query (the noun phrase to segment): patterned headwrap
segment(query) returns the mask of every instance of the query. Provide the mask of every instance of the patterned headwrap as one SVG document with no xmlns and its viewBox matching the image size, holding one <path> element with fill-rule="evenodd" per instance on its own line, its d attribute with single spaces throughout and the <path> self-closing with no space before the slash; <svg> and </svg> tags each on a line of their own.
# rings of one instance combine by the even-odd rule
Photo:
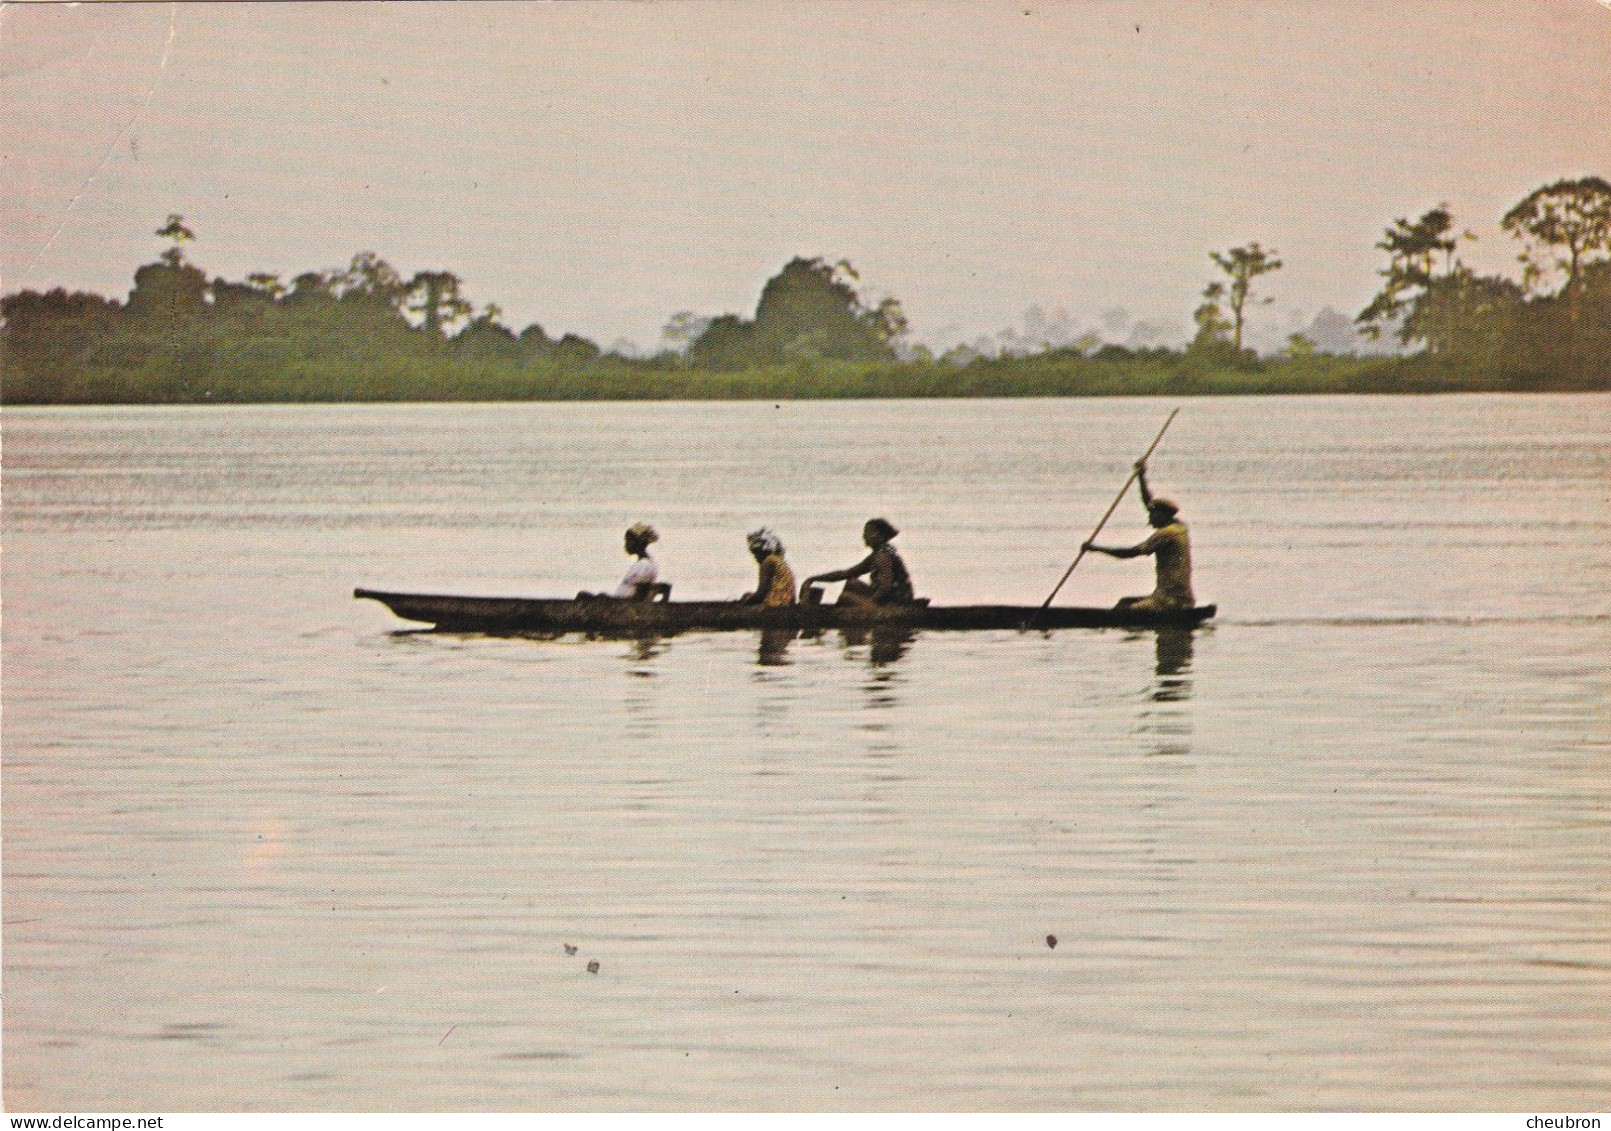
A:
<svg viewBox="0 0 1611 1131">
<path fill-rule="evenodd" d="M 758 551 L 764 556 L 783 553 L 784 549 L 783 545 L 777 534 L 767 527 L 762 527 L 752 532 L 747 535 L 747 543 L 753 551 Z"/>
<path fill-rule="evenodd" d="M 626 535 L 646 545 L 658 541 L 658 534 L 651 525 L 644 523 L 637 523 L 626 530 Z"/>
</svg>

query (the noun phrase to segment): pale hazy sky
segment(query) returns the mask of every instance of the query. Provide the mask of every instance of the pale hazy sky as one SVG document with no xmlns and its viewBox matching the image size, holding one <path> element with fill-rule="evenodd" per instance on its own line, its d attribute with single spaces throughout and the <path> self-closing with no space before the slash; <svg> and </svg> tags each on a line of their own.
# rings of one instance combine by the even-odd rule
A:
<svg viewBox="0 0 1611 1131">
<path fill-rule="evenodd" d="M 1266 334 L 1329 304 L 1351 316 L 1375 293 L 1383 228 L 1444 201 L 1480 239 L 1464 255 L 1482 270 L 1510 272 L 1518 247 L 1498 231 L 1499 216 L 1532 188 L 1564 176 L 1611 175 L 1611 9 L 1598 0 L 1164 0 L 755 2 L 582 0 L 568 3 L 71 4 L 0 6 L 0 291 L 66 286 L 124 298 L 134 270 L 165 246 L 151 233 L 174 211 L 198 233 L 189 256 L 212 275 L 343 267 L 355 252 L 373 250 L 402 270 L 455 271 L 475 303 L 497 302 L 507 323 L 653 347 L 673 312 L 751 314 L 763 282 L 795 254 L 852 261 L 873 297 L 899 297 L 920 340 L 971 337 L 1019 324 L 1032 303 L 1094 323 L 1108 307 L 1184 326 L 1214 268 L 1206 253 L 1257 239 L 1286 262 L 1265 288 L 1278 301 L 1254 316 Z"/>
</svg>

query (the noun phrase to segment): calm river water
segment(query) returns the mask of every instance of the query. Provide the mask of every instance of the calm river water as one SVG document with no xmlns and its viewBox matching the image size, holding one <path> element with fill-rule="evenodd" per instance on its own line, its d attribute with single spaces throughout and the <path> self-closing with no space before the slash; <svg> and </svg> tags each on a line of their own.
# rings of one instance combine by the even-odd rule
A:
<svg viewBox="0 0 1611 1131">
<path fill-rule="evenodd" d="M 938 603 L 1040 603 L 1174 404 L 1126 400 L 13 410 L 4 412 L 4 1080 L 10 1110 L 1596 1110 L 1611 1100 L 1611 396 L 1189 399 L 1153 460 L 1155 488 L 1178 499 L 1194 533 L 1198 596 L 1221 607 L 1215 625 L 1187 637 L 1119 631 L 921 633 L 893 652 L 828 635 L 764 655 L 754 634 L 690 634 L 646 643 L 414 633 L 353 586 L 541 596 L 612 586 L 626 568 L 619 532 L 635 520 L 657 524 L 662 571 L 682 598 L 736 597 L 755 577 L 742 535 L 763 522 L 778 529 L 800 576 L 858 561 L 863 519 L 888 516 L 920 590 Z M 1151 588 L 1150 563 L 1088 557 L 1058 600 L 1098 605 Z M 1130 495 L 1103 541 L 1139 541 L 1145 518 Z"/>
</svg>

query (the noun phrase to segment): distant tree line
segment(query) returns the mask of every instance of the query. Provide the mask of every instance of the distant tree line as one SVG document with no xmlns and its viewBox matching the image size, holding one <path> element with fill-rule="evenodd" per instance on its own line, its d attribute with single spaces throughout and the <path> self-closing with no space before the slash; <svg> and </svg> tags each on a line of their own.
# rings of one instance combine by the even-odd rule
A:
<svg viewBox="0 0 1611 1131">
<path fill-rule="evenodd" d="M 1390 357 L 1334 356 L 1299 332 L 1279 356 L 1261 357 L 1244 344 L 1247 315 L 1270 300 L 1258 291 L 1283 261 L 1256 242 L 1209 255 L 1224 277 L 1209 282 L 1194 316 L 1198 333 L 1183 350 L 1103 344 L 1094 335 L 1037 351 L 990 358 L 962 348 L 939 358 L 906 343 L 907 321 L 897 299 L 868 300 L 850 263 L 796 257 L 765 283 L 753 316 L 674 314 L 665 331 L 667 348 L 651 358 L 625 356 L 572 333 L 553 338 L 538 324 L 513 331 L 494 304 L 475 309 L 456 274 L 440 269 L 405 277 L 374 252 L 359 253 L 345 268 L 301 273 L 288 281 L 260 272 L 238 281 L 210 277 L 184 254 L 195 233 L 175 214 L 155 233 L 168 244 L 155 261 L 139 267 L 124 303 L 85 292 L 23 290 L 0 299 L 0 394 L 5 404 L 275 401 L 831 396 L 1102 395 L 1129 393 L 1611 388 L 1611 183 L 1593 176 L 1541 186 L 1508 211 L 1500 223 L 1522 246 L 1520 281 L 1476 274 L 1457 255 L 1463 238 L 1446 206 L 1394 222 L 1377 245 L 1387 256 L 1382 289 L 1355 320 L 1368 335 L 1394 339 L 1408 354 Z"/>
<path fill-rule="evenodd" d="M 455 359 L 539 359 L 556 364 L 586 365 L 601 356 L 598 345 L 572 334 L 553 340 L 535 323 L 517 335 L 501 323 L 498 307 L 490 305 L 478 314 L 464 296 L 462 281 L 448 271 L 422 271 L 407 279 L 372 251 L 356 255 L 346 268 L 298 274 L 286 285 L 274 274 L 252 273 L 242 282 L 211 278 L 185 258 L 183 245 L 195 237 L 181 217 L 173 214 L 156 234 L 172 243 L 155 261 L 136 269 L 133 288 L 124 304 L 86 293 L 24 291 L 0 299 L 5 361 L 4 397 L 7 403 L 93 402 L 103 400 L 165 401 L 206 399 L 216 385 L 250 385 L 254 373 L 283 388 L 300 374 L 316 387 L 354 366 L 367 375 L 388 364 Z"/>
</svg>

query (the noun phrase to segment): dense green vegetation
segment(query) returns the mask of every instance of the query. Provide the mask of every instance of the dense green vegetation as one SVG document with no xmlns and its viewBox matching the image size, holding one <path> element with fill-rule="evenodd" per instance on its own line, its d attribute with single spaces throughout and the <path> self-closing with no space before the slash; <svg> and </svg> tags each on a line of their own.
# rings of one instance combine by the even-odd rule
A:
<svg viewBox="0 0 1611 1131">
<path fill-rule="evenodd" d="M 6 404 L 918 397 L 1594 390 L 1611 388 L 1611 183 L 1589 177 L 1543 186 L 1510 209 L 1501 225 L 1523 244 L 1521 281 L 1477 275 L 1460 261 L 1453 218 L 1445 207 L 1393 223 L 1377 247 L 1387 254 L 1383 288 L 1356 320 L 1371 334 L 1392 336 L 1407 352 L 1393 356 L 1328 355 L 1297 333 L 1279 357 L 1260 357 L 1242 346 L 1244 317 L 1261 279 L 1282 267 L 1275 251 L 1255 244 L 1209 255 L 1226 277 L 1205 287 L 1194 340 L 1183 349 L 1134 349 L 1092 341 L 998 358 L 960 352 L 936 359 L 920 347 L 904 348 L 906 321 L 897 300 L 864 301 L 850 264 L 795 258 L 765 285 L 754 317 L 673 315 L 665 336 L 674 345 L 651 359 L 620 356 L 572 334 L 552 339 L 538 324 L 513 332 L 494 305 L 475 313 L 452 272 L 426 271 L 406 280 L 375 253 L 360 253 L 345 269 L 301 274 L 284 286 L 274 275 L 252 274 L 243 283 L 208 277 L 182 251 L 193 235 L 177 215 L 156 232 L 172 246 L 137 271 L 126 303 L 84 293 L 23 291 L 0 298 L 1 397 Z"/>
</svg>

